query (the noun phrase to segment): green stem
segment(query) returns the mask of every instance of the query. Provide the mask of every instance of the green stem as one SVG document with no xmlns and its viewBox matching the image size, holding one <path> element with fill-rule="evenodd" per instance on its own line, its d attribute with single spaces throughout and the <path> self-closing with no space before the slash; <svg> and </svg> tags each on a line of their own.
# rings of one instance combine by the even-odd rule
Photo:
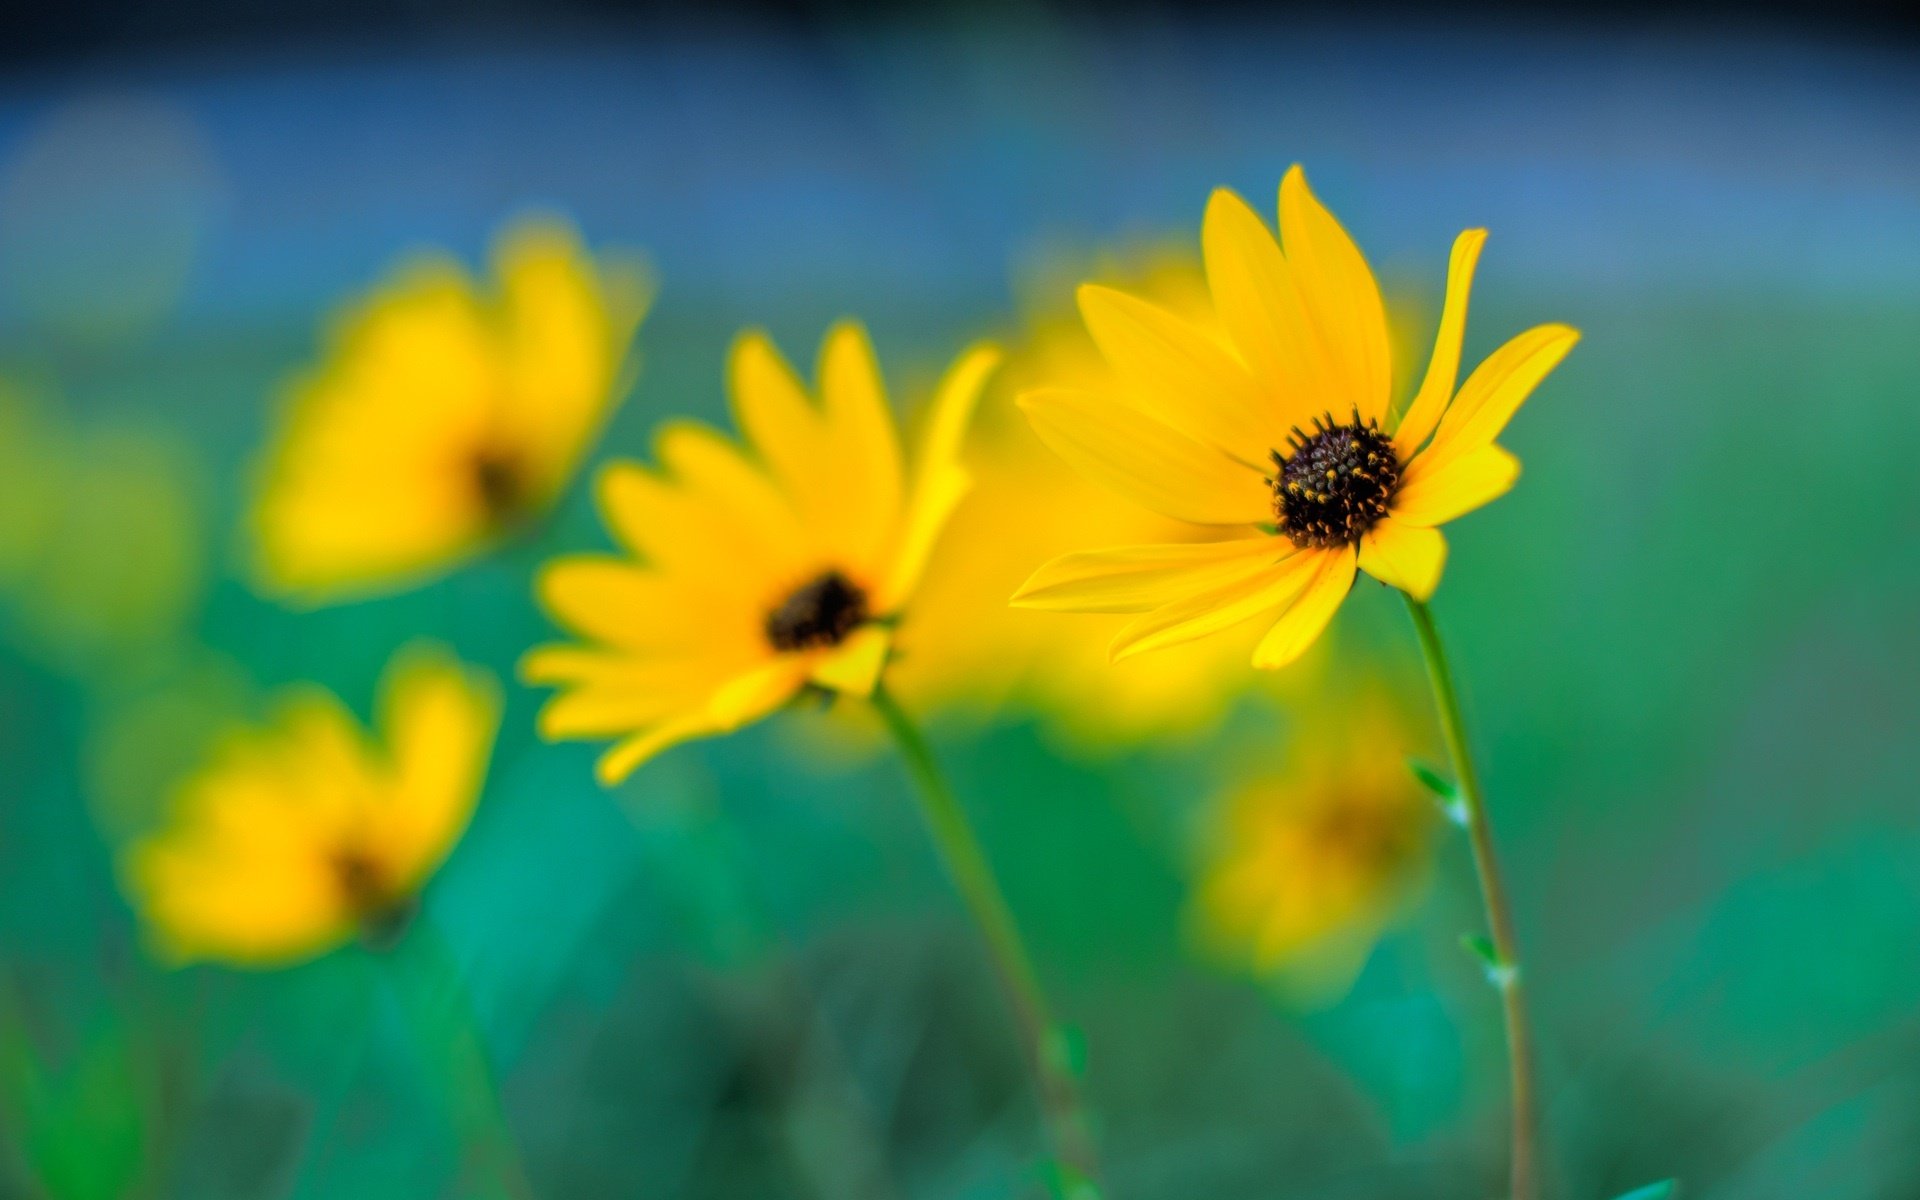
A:
<svg viewBox="0 0 1920 1200">
<path fill-rule="evenodd" d="M 1039 1085 L 1042 1106 L 1056 1154 L 1077 1187 L 1066 1189 L 1077 1200 L 1097 1198 L 1096 1160 L 1078 1082 L 1064 1052 L 1064 1035 L 1055 1021 L 1027 949 L 991 867 L 965 813 L 944 778 L 921 731 L 884 686 L 878 686 L 870 699 L 895 741 L 916 784 L 923 814 L 948 872 L 985 937 L 1022 1028 Z"/>
<path fill-rule="evenodd" d="M 1511 1200 L 1536 1200 L 1540 1195 L 1532 1039 L 1523 998 L 1523 984 L 1511 906 L 1496 855 L 1477 769 L 1468 747 L 1455 680 L 1428 605 L 1407 596 L 1408 607 L 1418 635 L 1442 729 L 1456 777 L 1498 967 L 1494 980 L 1502 996 L 1509 1060 L 1512 1113 L 1511 1158 Z"/>
<path fill-rule="evenodd" d="M 533 1193 L 503 1111 L 493 1072 L 465 984 L 449 948 L 423 918 L 416 917 L 408 934 L 387 956 L 391 977 L 421 1053 L 430 1061 L 446 1090 L 445 1098 L 466 1162 L 492 1181 L 493 1193 L 511 1200 L 532 1200 Z"/>
</svg>

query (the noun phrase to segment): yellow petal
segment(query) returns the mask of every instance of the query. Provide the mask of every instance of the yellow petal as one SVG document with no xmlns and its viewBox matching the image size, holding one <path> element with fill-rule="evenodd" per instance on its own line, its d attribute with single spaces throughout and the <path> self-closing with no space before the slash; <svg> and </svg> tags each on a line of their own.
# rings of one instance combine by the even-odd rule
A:
<svg viewBox="0 0 1920 1200">
<path fill-rule="evenodd" d="M 1446 557 L 1447 547 L 1443 535 L 1438 530 L 1401 523 L 1390 516 L 1376 523 L 1361 540 L 1358 565 L 1373 577 L 1422 601 L 1429 599 L 1439 583 Z"/>
<path fill-rule="evenodd" d="M 1001 361 L 998 348 L 982 342 L 965 350 L 948 370 L 935 393 L 915 464 L 913 490 L 903 517 L 889 567 L 874 598 L 877 612 L 896 613 L 919 581 L 934 544 L 951 513 L 970 486 L 970 477 L 958 463 L 962 444 L 983 386 Z"/>
<path fill-rule="evenodd" d="M 1318 639 L 1349 592 L 1356 572 L 1356 556 L 1352 550 L 1344 549 L 1323 555 L 1313 578 L 1257 646 L 1252 661 L 1256 668 L 1277 669 L 1291 664 Z"/>
<path fill-rule="evenodd" d="M 1131 500 L 1170 517 L 1201 524 L 1252 525 L 1271 517 L 1272 493 L 1261 474 L 1113 398 L 1053 387 L 1023 394 L 1018 400 L 1039 438 L 1085 476 Z"/>
<path fill-rule="evenodd" d="M 1188 594 L 1211 589 L 1263 559 L 1270 563 L 1290 554 L 1291 544 L 1264 536 L 1216 542 L 1145 545 L 1065 554 L 1038 568 L 1011 600 L 1014 606 L 1055 611 L 1124 613 L 1150 611 Z"/>
<path fill-rule="evenodd" d="M 606 524 L 617 539 L 654 568 L 728 613 L 742 605 L 758 604 L 772 581 L 791 573 L 791 563 L 771 558 L 763 535 L 747 527 L 728 509 L 704 502 L 704 497 L 631 462 L 614 462 L 603 469 L 596 480 L 596 492 Z"/>
<path fill-rule="evenodd" d="M 622 649 L 689 652 L 693 647 L 711 644 L 716 635 L 733 631 L 701 597 L 662 572 L 637 566 L 626 560 L 605 555 L 577 555 L 552 560 L 541 567 L 536 578 L 537 597 L 550 616 L 573 633 Z"/>
<path fill-rule="evenodd" d="M 1490 444 L 1500 435 L 1515 411 L 1579 340 L 1579 332 L 1561 324 L 1538 326 L 1515 337 L 1494 352 L 1470 376 L 1442 418 L 1432 440 L 1421 456 L 1433 456 L 1435 467 Z"/>
<path fill-rule="evenodd" d="M 496 243 L 494 258 L 500 289 L 500 350 L 503 385 L 497 392 L 499 432 L 538 474 L 540 487 L 551 490 L 564 481 L 620 397 L 619 380 L 633 334 L 650 295 L 642 292 L 638 303 L 614 301 L 575 230 L 557 219 L 532 219 L 513 225 Z"/>
<path fill-rule="evenodd" d="M 1433 432 L 1454 393 L 1473 277 L 1487 234 L 1484 229 L 1473 229 L 1462 232 L 1456 239 L 1451 254 L 1446 295 L 1429 366 L 1421 386 L 1394 433 L 1394 448 L 1402 462 L 1409 460 Z"/>
<path fill-rule="evenodd" d="M 751 553 L 770 562 L 797 563 L 807 548 L 803 525 L 792 505 L 762 470 L 730 439 L 710 427 L 692 420 L 669 420 L 655 434 L 655 455 L 666 472 L 700 504 L 727 515 L 729 525 L 752 547 Z"/>
<path fill-rule="evenodd" d="M 851 522 L 862 526 L 854 535 L 863 550 L 861 562 L 894 530 L 902 506 L 903 472 L 899 439 L 888 403 L 878 363 L 865 329 L 855 321 L 842 321 L 829 332 L 823 346 L 819 370 L 823 406 L 830 438 L 843 466 L 839 480 L 846 504 L 852 508 Z"/>
<path fill-rule="evenodd" d="M 400 871 L 399 883 L 411 890 L 440 864 L 466 827 L 481 789 L 500 716 L 499 688 L 489 677 L 468 670 L 443 650 L 420 645 L 403 651 L 388 668 L 380 689 L 379 724 L 393 763 L 395 782 L 386 833 L 390 858 Z"/>
<path fill-rule="evenodd" d="M 1296 164 L 1284 176 L 1280 190 L 1280 223 L 1285 255 L 1323 345 L 1327 348 L 1344 385 L 1330 406 L 1337 418 L 1356 407 L 1362 418 L 1385 421 L 1392 383 L 1392 366 L 1384 307 L 1375 278 L 1356 245 L 1335 218 L 1310 191 L 1303 170 Z"/>
<path fill-rule="evenodd" d="M 1276 553 L 1283 556 L 1273 563 L 1257 563 L 1256 568 L 1205 591 L 1181 597 L 1135 619 L 1122 628 L 1109 647 L 1110 658 L 1116 662 L 1136 654 L 1188 642 L 1229 628 L 1289 602 L 1312 579 L 1314 565 L 1324 552 L 1297 550 L 1283 539 L 1273 539 Z"/>
<path fill-rule="evenodd" d="M 837 693 L 864 699 L 872 694 L 886 662 L 892 639 L 891 630 L 879 625 L 870 624 L 857 630 L 818 663 L 811 675 L 812 682 Z"/>
<path fill-rule="evenodd" d="M 1403 525 L 1436 526 L 1452 520 L 1487 503 L 1510 490 L 1520 473 L 1520 460 L 1495 443 L 1432 465 L 1427 454 L 1416 457 L 1392 503 L 1392 517 Z"/>
<path fill-rule="evenodd" d="M 619 783 L 650 758 L 672 746 L 694 738 L 729 732 L 768 714 L 791 697 L 804 681 L 806 664 L 795 656 L 784 656 L 729 681 L 698 709 L 665 721 L 614 746 L 597 764 L 597 776 L 605 787 Z"/>
<path fill-rule="evenodd" d="M 1087 328 L 1120 383 L 1143 412 L 1230 457 L 1258 467 L 1272 448 L 1284 444 L 1287 425 L 1278 420 L 1277 410 L 1264 399 L 1244 367 L 1212 338 L 1170 312 L 1115 289 L 1089 284 L 1079 288 L 1078 300 Z"/>
<path fill-rule="evenodd" d="M 1291 271 L 1272 232 L 1238 194 L 1218 188 L 1210 199 L 1203 226 L 1203 249 L 1208 285 L 1219 317 L 1243 358 L 1265 389 L 1264 400 L 1279 438 L 1269 448 L 1286 445 L 1286 430 L 1326 411 L 1330 398 L 1341 395 L 1340 383 L 1308 317 Z"/>
</svg>

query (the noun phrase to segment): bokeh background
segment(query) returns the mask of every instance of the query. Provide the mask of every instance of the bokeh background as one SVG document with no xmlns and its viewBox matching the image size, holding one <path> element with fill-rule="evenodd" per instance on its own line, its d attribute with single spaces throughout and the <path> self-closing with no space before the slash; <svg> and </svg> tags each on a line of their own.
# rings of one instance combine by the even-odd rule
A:
<svg viewBox="0 0 1920 1200">
<path fill-rule="evenodd" d="M 611 792 L 593 783 L 591 747 L 540 744 L 515 659 L 552 632 L 527 587 L 540 557 L 606 543 L 583 487 L 534 540 L 404 594 L 296 613 L 253 595 L 240 568 L 239 521 L 278 389 L 315 354 L 326 316 L 409 251 L 435 245 L 477 262 L 501 225 L 529 210 L 565 214 L 593 245 L 643 249 L 662 284 L 638 343 L 645 367 L 598 456 L 639 456 L 666 414 L 721 415 L 723 351 L 738 327 L 764 324 L 800 359 L 836 316 L 864 316 L 897 383 L 923 381 L 974 336 L 1017 337 L 1058 261 L 1132 245 L 1193 247 L 1208 190 L 1231 184 L 1263 206 L 1295 160 L 1362 243 L 1412 329 L 1430 329 L 1454 232 L 1490 227 L 1467 348 L 1475 357 L 1529 323 L 1565 319 L 1587 337 L 1506 436 L 1528 469 L 1514 495 L 1459 525 L 1438 612 L 1462 671 L 1533 983 L 1556 1196 L 1602 1198 L 1673 1175 L 1697 1198 L 1920 1195 L 1920 505 L 1912 482 L 1920 435 L 1920 57 L 1889 9 L 1449 15 L 1055 10 L 686 14 L 294 10 L 282 29 L 256 13 L 86 4 L 24 21 L 0 82 L 0 1197 L 467 1196 L 454 1129 L 374 956 L 353 948 L 278 973 L 156 964 L 116 881 L 115 860 L 214 731 L 284 683 L 318 680 L 364 711 L 391 650 L 427 633 L 508 681 L 506 718 L 476 821 L 426 895 L 426 915 L 459 964 L 536 1194 L 571 1197 L 998 1197 L 1042 1194 L 1031 1094 L 988 964 L 921 830 L 902 772 L 857 724 L 795 716 L 670 754 Z M 938 715 L 933 729 L 1068 1020 L 1082 1032 L 1114 1197 L 1484 1197 L 1499 1188 L 1505 1097 L 1497 1007 L 1458 936 L 1479 926 L 1465 846 L 1440 836 L 1427 879 L 1341 995 L 1307 997 L 1197 952 L 1187 916 L 1201 814 L 1232 778 L 1284 750 L 1321 685 L 1313 675 L 1172 737 L 1096 745 L 1021 705 Z M 1376 588 L 1340 618 L 1339 639 L 1424 708 L 1405 617 Z"/>
</svg>

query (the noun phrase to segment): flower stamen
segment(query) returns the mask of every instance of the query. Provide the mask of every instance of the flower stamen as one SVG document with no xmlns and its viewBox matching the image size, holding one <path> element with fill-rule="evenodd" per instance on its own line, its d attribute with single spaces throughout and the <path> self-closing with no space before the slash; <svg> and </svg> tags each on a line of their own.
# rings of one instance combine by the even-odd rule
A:
<svg viewBox="0 0 1920 1200">
<path fill-rule="evenodd" d="M 1289 451 L 1270 451 L 1277 472 L 1267 480 L 1274 493 L 1274 511 L 1278 530 L 1299 547 L 1320 549 L 1353 545 L 1389 511 L 1400 481 L 1400 466 L 1389 438 L 1380 430 L 1377 419 L 1362 420 L 1356 409 L 1350 421 L 1336 422 L 1330 412 L 1314 419 L 1312 433 L 1293 427 Z"/>
<path fill-rule="evenodd" d="M 836 570 L 829 570 L 793 592 L 766 617 L 765 630 L 768 641 L 777 651 L 788 652 L 837 645 L 870 617 L 866 592 Z"/>
</svg>

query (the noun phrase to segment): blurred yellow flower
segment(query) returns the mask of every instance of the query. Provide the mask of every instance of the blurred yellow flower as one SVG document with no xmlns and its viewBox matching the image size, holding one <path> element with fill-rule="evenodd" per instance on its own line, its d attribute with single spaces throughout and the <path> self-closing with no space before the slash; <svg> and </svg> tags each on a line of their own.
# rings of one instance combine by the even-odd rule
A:
<svg viewBox="0 0 1920 1200">
<path fill-rule="evenodd" d="M 958 462 L 960 444 L 977 398 L 999 355 L 983 344 L 961 354 L 938 386 L 914 471 L 909 475 L 872 347 L 862 327 L 849 321 L 828 332 L 818 363 L 819 405 L 765 335 L 746 333 L 732 349 L 729 376 L 734 416 L 751 452 L 702 424 L 676 421 L 662 429 L 656 440 L 657 472 L 629 463 L 611 464 L 598 478 L 598 495 L 607 524 L 632 557 L 586 556 L 555 560 L 539 575 L 538 594 L 553 619 L 591 643 L 537 648 L 522 663 L 527 681 L 561 689 L 540 714 L 545 738 L 620 738 L 598 765 L 602 782 L 617 782 L 658 751 L 684 740 L 725 732 L 766 715 L 809 685 L 862 697 L 871 695 L 888 655 L 894 626 L 926 565 L 932 545 L 970 481 Z"/>
<path fill-rule="evenodd" d="M 1109 648 L 1115 660 L 1196 639 L 1278 613 L 1252 654 L 1255 667 L 1278 668 L 1296 660 L 1323 632 L 1361 569 L 1423 602 L 1438 585 L 1447 547 L 1437 527 L 1502 495 L 1519 475 L 1518 461 L 1494 441 L 1515 411 L 1579 338 L 1565 325 L 1536 326 L 1497 349 L 1455 392 L 1471 277 L 1486 233 L 1468 230 L 1455 241 L 1445 302 L 1426 379 L 1403 412 L 1395 412 L 1388 325 L 1377 282 L 1355 244 L 1311 192 L 1297 165 L 1282 180 L 1279 208 L 1285 247 L 1238 195 L 1219 189 L 1209 204 L 1201 240 L 1218 328 L 1205 327 L 1127 293 L 1091 284 L 1079 289 L 1079 308 L 1116 378 L 1107 386 L 1055 385 L 1026 392 L 1020 402 L 1042 440 L 1089 477 L 1128 498 L 1226 541 L 1157 541 L 1061 556 L 1044 566 L 1016 593 L 1015 604 L 1050 610 L 1139 614 L 1122 628 Z"/>
<path fill-rule="evenodd" d="M 1046 308 L 1042 301 L 1027 319 L 1025 333 L 985 396 L 965 460 L 976 484 L 955 512 L 944 543 L 897 634 L 898 657 L 888 683 L 912 708 L 1030 706 L 1080 749 L 1108 749 L 1150 738 L 1200 733 L 1217 723 L 1249 681 L 1244 666 L 1251 640 L 1215 639 L 1110 666 L 1105 645 L 1125 618 L 1081 620 L 1006 605 L 1006 599 L 1038 564 L 1089 541 L 1120 543 L 1207 540 L 1220 535 L 1121 500 L 1073 472 L 1066 472 L 1015 411 L 1013 396 L 1046 380 L 1094 389 L 1109 377 L 1108 367 L 1072 312 Z M 1100 274 L 1199 324 L 1211 321 L 1205 283 L 1196 260 L 1163 247 L 1103 261 Z"/>
<path fill-rule="evenodd" d="M 1413 735 L 1397 709 L 1379 693 L 1359 692 L 1357 700 L 1311 710 L 1294 738 L 1290 759 L 1283 770 L 1232 789 L 1218 804 L 1189 914 L 1196 939 L 1212 956 L 1274 982 L 1299 1000 L 1318 1001 L 1345 994 L 1388 921 L 1423 881 L 1429 861 L 1436 808 L 1405 765 Z"/>
<path fill-rule="evenodd" d="M 570 227 L 540 219 L 511 226 L 495 243 L 493 291 L 485 295 L 457 262 L 434 258 L 413 262 L 347 312 L 332 336 L 325 363 L 295 384 L 261 474 L 252 520 L 257 576 L 266 591 L 307 603 L 409 585 L 479 553 L 555 502 L 628 385 L 628 350 L 650 298 L 650 283 L 635 264 L 595 264 Z"/>
<path fill-rule="evenodd" d="M 169 824 L 128 850 L 123 865 L 128 891 L 160 951 L 173 958 L 219 960 L 242 966 L 279 966 L 319 955 L 360 934 L 374 944 L 396 936 L 410 915 L 419 891 L 465 830 L 482 785 L 499 717 L 497 687 L 437 649 L 416 646 L 394 657 L 381 683 L 375 733 L 364 729 L 334 696 L 316 688 L 292 689 L 266 726 L 236 730 L 175 795 Z"/>
</svg>

